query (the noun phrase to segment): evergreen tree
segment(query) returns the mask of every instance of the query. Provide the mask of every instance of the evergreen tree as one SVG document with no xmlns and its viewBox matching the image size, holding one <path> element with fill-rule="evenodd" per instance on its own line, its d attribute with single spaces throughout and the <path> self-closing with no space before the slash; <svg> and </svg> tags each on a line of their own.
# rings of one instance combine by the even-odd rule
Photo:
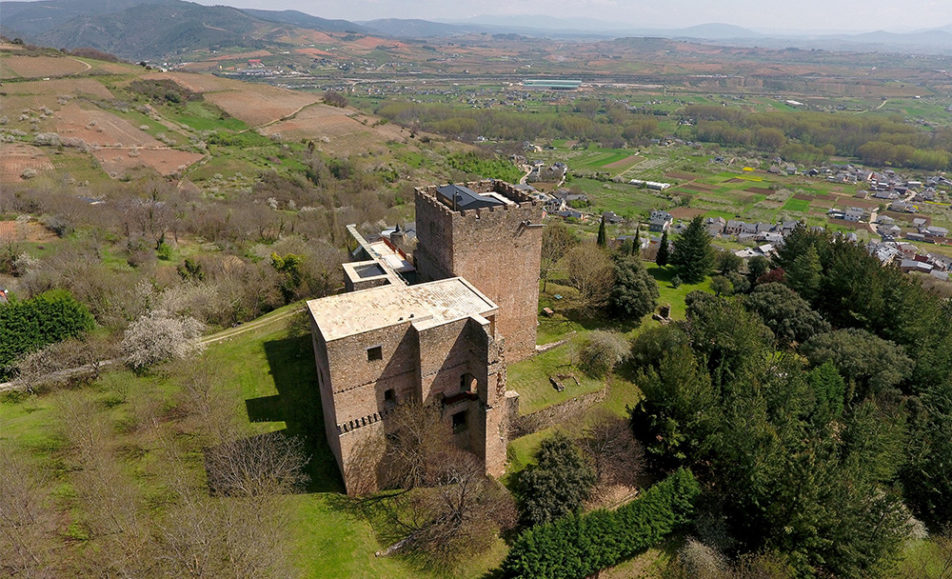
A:
<svg viewBox="0 0 952 579">
<path fill-rule="evenodd" d="M 670 261 L 678 270 L 678 274 L 685 283 L 699 283 L 712 270 L 715 255 L 711 245 L 710 236 L 703 226 L 703 219 L 697 215 L 690 223 L 683 233 L 674 243 L 674 251 Z"/>
<path fill-rule="evenodd" d="M 640 249 L 641 245 L 640 238 L 640 223 L 636 228 L 634 239 L 632 243 L 631 252 L 631 256 L 640 256 Z"/>
<path fill-rule="evenodd" d="M 596 244 L 600 247 L 606 247 L 607 243 L 606 230 L 606 226 L 604 216 L 600 222 L 599 228 L 598 230 Z"/>
<path fill-rule="evenodd" d="M 805 252 L 796 258 L 785 271 L 787 284 L 799 294 L 804 300 L 811 301 L 815 298 L 820 287 L 822 268 L 817 250 L 814 245 L 810 245 Z"/>
<path fill-rule="evenodd" d="M 595 482 L 595 473 L 581 455 L 575 443 L 563 434 L 557 433 L 551 437 L 542 441 L 536 455 L 536 464 L 528 466 L 519 476 L 518 484 L 523 518 L 531 525 L 553 521 L 567 514 L 577 511 L 588 497 Z"/>
<path fill-rule="evenodd" d="M 656 257 L 656 264 L 660 266 L 664 266 L 668 264 L 669 258 L 669 248 L 668 243 L 667 230 L 665 230 L 662 235 L 658 250 Z"/>
<path fill-rule="evenodd" d="M 659 294 L 657 284 L 638 259 L 630 256 L 617 261 L 615 265 L 615 282 L 611 295 L 611 306 L 616 313 L 629 319 L 637 320 L 654 310 Z"/>
</svg>

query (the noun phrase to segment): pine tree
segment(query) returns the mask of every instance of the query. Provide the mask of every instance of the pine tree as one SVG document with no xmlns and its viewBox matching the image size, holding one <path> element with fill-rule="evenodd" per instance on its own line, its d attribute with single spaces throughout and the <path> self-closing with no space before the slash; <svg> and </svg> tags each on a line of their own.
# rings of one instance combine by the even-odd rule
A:
<svg viewBox="0 0 952 579">
<path fill-rule="evenodd" d="M 667 230 L 665 230 L 662 235 L 662 236 L 656 257 L 656 264 L 660 266 L 664 266 L 668 264 L 669 258 L 669 247 L 667 234 Z"/>
<path fill-rule="evenodd" d="M 690 223 L 683 233 L 674 243 L 674 253 L 669 261 L 678 268 L 678 274 L 685 283 L 699 283 L 712 270 L 715 256 L 711 243 L 710 236 L 704 227 L 703 220 L 700 216 L 696 216 Z"/>
<path fill-rule="evenodd" d="M 636 228 L 635 236 L 634 237 L 631 248 L 631 256 L 640 256 L 640 249 L 641 245 L 640 238 L 640 223 Z"/>
<path fill-rule="evenodd" d="M 597 238 L 596 242 L 599 247 L 606 247 L 607 243 L 606 230 L 605 220 L 603 216 L 600 222 L 600 225 L 598 231 Z"/>
</svg>

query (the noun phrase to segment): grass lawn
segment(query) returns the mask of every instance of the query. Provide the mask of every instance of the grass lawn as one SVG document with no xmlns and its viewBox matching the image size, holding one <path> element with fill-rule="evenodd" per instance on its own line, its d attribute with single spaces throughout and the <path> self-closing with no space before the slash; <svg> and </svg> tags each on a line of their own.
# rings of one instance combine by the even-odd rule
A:
<svg viewBox="0 0 952 579">
<path fill-rule="evenodd" d="M 597 391 L 604 387 L 604 381 L 587 376 L 574 365 L 576 337 L 571 342 L 512 365 L 508 367 L 507 387 L 520 393 L 520 414 L 527 414 L 574 397 L 579 395 Z M 579 380 L 580 386 L 570 379 L 564 381 L 565 387 L 564 392 L 558 392 L 550 382 L 549 377 L 558 374 L 574 374 Z"/>
<path fill-rule="evenodd" d="M 682 284 L 678 287 L 674 287 L 671 282 L 677 272 L 670 266 L 663 267 L 652 264 L 646 264 L 648 272 L 654 277 L 658 285 L 660 296 L 658 300 L 658 305 L 671 304 L 671 310 L 670 317 L 674 319 L 684 319 L 686 314 L 685 299 L 686 295 L 692 291 L 704 291 L 713 293 L 710 284 L 710 277 L 697 284 Z"/>
</svg>

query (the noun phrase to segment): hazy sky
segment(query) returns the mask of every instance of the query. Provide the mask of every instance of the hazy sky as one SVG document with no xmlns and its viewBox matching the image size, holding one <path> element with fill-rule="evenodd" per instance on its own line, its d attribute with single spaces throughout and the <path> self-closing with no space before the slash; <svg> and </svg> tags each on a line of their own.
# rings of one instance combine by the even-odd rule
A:
<svg viewBox="0 0 952 579">
<path fill-rule="evenodd" d="M 674 28 L 717 22 L 764 30 L 780 31 L 787 29 L 798 31 L 871 31 L 876 30 L 905 31 L 946 26 L 952 24 L 952 0 L 573 0 L 483 0 L 466 2 L 434 0 L 196 0 L 205 5 L 225 4 L 238 7 L 276 10 L 293 9 L 326 18 L 339 18 L 351 20 L 367 20 L 377 18 L 410 18 L 456 20 L 487 14 L 546 15 L 562 19 L 585 18 L 603 20 L 620 26 Z"/>
</svg>

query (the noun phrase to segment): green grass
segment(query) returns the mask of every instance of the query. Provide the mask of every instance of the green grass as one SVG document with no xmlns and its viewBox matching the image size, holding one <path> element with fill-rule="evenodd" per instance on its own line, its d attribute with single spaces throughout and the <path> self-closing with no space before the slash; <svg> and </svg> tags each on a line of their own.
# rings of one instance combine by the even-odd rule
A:
<svg viewBox="0 0 952 579">
<path fill-rule="evenodd" d="M 574 342 L 557 347 L 508 367 L 507 387 L 520 393 L 520 414 L 527 414 L 577 396 L 597 391 L 604 387 L 604 381 L 587 376 L 574 365 L 575 349 Z M 557 374 L 573 374 L 578 378 L 580 385 L 576 385 L 571 379 L 563 381 L 566 389 L 559 393 L 550 382 L 549 377 Z"/>
<path fill-rule="evenodd" d="M 683 283 L 678 287 L 674 287 L 671 281 L 676 275 L 675 270 L 670 266 L 661 267 L 656 265 L 648 265 L 647 270 L 655 279 L 658 285 L 660 296 L 658 300 L 658 305 L 671 304 L 671 315 L 672 319 L 684 319 L 686 314 L 685 299 L 686 295 L 692 291 L 704 291 L 713 293 L 710 284 L 710 277 L 696 284 L 687 284 Z"/>
<path fill-rule="evenodd" d="M 952 563 L 952 542 L 946 538 L 939 537 L 933 540 L 919 540 L 907 542 L 901 554 L 901 559 L 897 566 L 895 576 L 902 577 L 937 578 L 947 577 Z M 945 544 L 941 546 L 938 541 Z"/>
<path fill-rule="evenodd" d="M 783 204 L 783 210 L 804 213 L 808 212 L 810 208 L 810 201 L 798 199 L 791 197 Z"/>
<path fill-rule="evenodd" d="M 223 129 L 236 132 L 248 129 L 246 124 L 238 119 L 229 116 L 212 104 L 202 101 L 189 101 L 182 107 L 166 107 L 163 111 L 168 117 L 193 129 L 201 131 L 217 131 Z"/>
</svg>

